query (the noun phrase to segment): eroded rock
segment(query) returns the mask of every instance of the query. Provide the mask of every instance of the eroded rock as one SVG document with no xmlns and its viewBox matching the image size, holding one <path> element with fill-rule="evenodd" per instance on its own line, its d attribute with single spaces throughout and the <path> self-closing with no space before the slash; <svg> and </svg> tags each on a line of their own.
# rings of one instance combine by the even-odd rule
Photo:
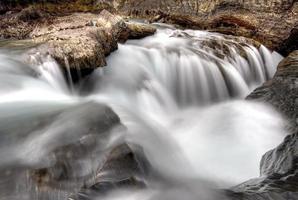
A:
<svg viewBox="0 0 298 200">
<path fill-rule="evenodd" d="M 51 55 L 63 68 L 66 74 L 70 73 L 73 80 L 76 81 L 82 76 L 89 74 L 95 69 L 106 65 L 105 57 L 113 51 L 117 49 L 117 42 L 124 42 L 129 39 L 136 38 L 141 38 L 153 34 L 157 30 L 153 27 L 146 24 L 142 24 L 126 23 L 120 16 L 114 15 L 104 9 L 100 14 L 84 13 L 74 13 L 70 15 L 62 16 L 50 16 L 45 18 L 41 17 L 44 14 L 38 10 L 26 9 L 14 15 L 10 26 L 8 16 L 2 18 L 8 21 L 1 23 L 2 27 L 0 31 L 3 38 L 15 38 L 22 39 L 29 38 L 31 42 L 39 46 L 32 49 L 25 54 L 37 56 Z"/>
<path fill-rule="evenodd" d="M 71 192 L 80 189 L 83 185 L 87 185 L 89 181 L 93 182 L 93 177 L 97 174 L 97 170 L 105 159 L 105 155 L 109 148 L 107 145 L 112 133 L 116 131 L 121 131 L 125 130 L 124 126 L 120 123 L 119 117 L 107 106 L 95 103 L 88 103 L 63 112 L 55 118 L 53 123 L 49 125 L 49 127 L 63 125 L 60 130 L 58 129 L 52 133 L 54 135 L 47 142 L 47 148 L 48 154 L 46 154 L 44 160 L 50 159 L 51 161 L 49 166 L 40 169 L 39 164 L 34 168 L 30 170 L 29 175 L 32 179 L 32 183 L 37 187 L 40 192 L 45 191 L 51 191 L 58 190 Z M 52 146 L 52 141 L 56 145 Z"/>
<path fill-rule="evenodd" d="M 113 149 L 108 155 L 106 160 L 104 164 L 98 171 L 95 180 L 91 185 L 87 185 L 81 189 L 81 191 L 71 197 L 71 199 L 79 199 L 77 200 L 89 199 L 93 197 L 99 197 L 106 194 L 111 191 L 122 189 L 141 189 L 147 186 L 143 180 L 148 172 L 147 170 L 149 166 L 148 162 L 145 158 L 140 149 L 138 149 L 138 152 L 133 150 L 128 144 L 121 144 Z"/>
<path fill-rule="evenodd" d="M 255 100 L 269 103 L 275 107 L 278 111 L 286 116 L 289 121 L 289 130 L 291 134 L 287 136 L 283 142 L 276 148 L 266 153 L 262 158 L 260 166 L 260 178 L 253 179 L 232 188 L 232 191 L 229 195 L 234 199 L 242 199 L 253 200 L 258 199 L 267 200 L 272 199 L 276 200 L 293 199 L 298 199 L 298 119 L 297 121 L 298 109 L 298 51 L 294 51 L 279 64 L 277 71 L 273 79 L 269 81 L 262 86 L 258 88 L 248 96 L 248 100 Z"/>
<path fill-rule="evenodd" d="M 285 116 L 287 117 L 290 122 L 293 129 L 297 129 L 298 125 L 298 51 L 294 51 L 278 65 L 277 71 L 273 79 L 267 82 L 262 86 L 258 88 L 249 95 L 247 99 L 251 100 L 255 100 L 269 103 L 272 105 Z"/>
<path fill-rule="evenodd" d="M 149 36 L 155 33 L 156 32 L 156 28 L 153 26 L 147 24 L 139 23 L 134 23 L 128 22 L 127 24 L 128 30 L 128 34 L 127 38 L 130 39 L 138 39 L 142 38 L 146 36 Z"/>
<path fill-rule="evenodd" d="M 118 1 L 118 5 L 117 9 L 122 13 L 126 15 L 136 16 L 146 18 L 152 21 L 159 21 L 172 23 L 181 25 L 189 28 L 206 29 L 222 33 L 248 37 L 256 40 L 269 47 L 286 55 L 289 52 L 285 50 L 284 42 L 287 42 L 287 48 L 293 50 L 297 45 L 297 41 L 290 38 L 296 38 L 294 29 L 297 29 L 298 17 L 298 2 L 294 0 L 287 1 L 279 0 L 275 1 L 271 0 L 267 1 L 263 0 L 247 1 L 239 1 L 233 0 L 229 1 L 223 0 L 213 0 L 209 1 L 201 0 L 191 0 L 181 1 L 167 0 L 163 1 L 151 0 L 126 0 L 124 1 Z"/>
</svg>

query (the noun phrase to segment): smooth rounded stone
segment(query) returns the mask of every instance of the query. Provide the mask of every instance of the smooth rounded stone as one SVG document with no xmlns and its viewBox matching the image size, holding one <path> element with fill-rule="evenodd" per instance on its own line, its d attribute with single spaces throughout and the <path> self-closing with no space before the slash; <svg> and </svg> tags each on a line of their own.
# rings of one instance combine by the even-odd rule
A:
<svg viewBox="0 0 298 200">
<path fill-rule="evenodd" d="M 113 131 L 124 129 L 118 116 L 108 107 L 104 105 L 95 103 L 86 103 L 62 112 L 59 116 L 57 116 L 49 126 L 51 127 L 54 125 L 61 126 L 53 135 L 48 142 L 50 147 L 48 154 L 50 160 L 52 160 L 52 165 L 48 167 L 39 169 L 33 170 L 33 177 L 40 186 L 53 187 L 62 187 L 64 182 L 66 187 L 69 182 L 74 181 L 85 181 L 93 175 L 92 172 L 95 173 L 100 164 L 102 158 L 100 154 L 105 152 L 106 148 L 108 148 L 106 143 Z M 92 166 L 85 166 L 84 163 L 92 163 Z"/>
<path fill-rule="evenodd" d="M 155 27 L 144 23 L 128 22 L 126 23 L 129 31 L 128 31 L 129 33 L 127 38 L 130 39 L 140 39 L 146 36 L 149 36 L 155 33 L 156 32 L 156 28 Z"/>
<path fill-rule="evenodd" d="M 34 199 L 51 199 L 49 198 L 61 199 L 65 195 L 79 190 L 85 184 L 93 178 L 97 171 L 102 165 L 106 155 L 110 147 L 108 142 L 114 133 L 125 131 L 125 127 L 121 123 L 119 117 L 114 113 L 112 109 L 105 105 L 91 102 L 87 102 L 59 108 L 54 108 L 49 112 L 38 114 L 24 118 L 20 116 L 14 119 L 18 126 L 12 125 L 8 119 L 2 122 L 8 124 L 2 132 L 8 134 L 1 135 L 1 142 L 8 144 L 6 146 L 2 144 L 2 152 L 5 152 L 7 148 L 21 149 L 9 157 L 1 156 L 7 160 L 5 165 L 3 158 L 0 172 L 2 184 L 0 191 L 4 198 L 12 197 L 18 199 Z M 12 136 L 14 136 L 15 140 L 11 140 Z"/>
<path fill-rule="evenodd" d="M 140 148 L 134 145 L 132 146 L 125 143 L 117 146 L 111 150 L 107 156 L 105 161 L 102 167 L 98 169 L 93 183 L 86 185 L 76 194 L 72 195 L 69 199 L 74 199 L 81 200 L 93 198 L 98 197 L 105 195 L 109 192 L 121 189 L 141 189 L 146 187 L 145 181 L 143 181 L 149 172 L 150 165 L 142 152 Z"/>
<path fill-rule="evenodd" d="M 105 160 L 105 157 L 110 148 L 109 144 L 110 138 L 115 133 L 119 131 L 126 131 L 125 127 L 121 123 L 119 117 L 108 107 L 104 105 L 90 102 L 65 111 L 52 122 L 51 126 L 56 125 L 62 125 L 61 130 L 57 126 L 57 132 L 52 133 L 54 136 L 47 142 L 48 154 L 39 162 L 44 163 L 44 160 L 51 163 L 49 166 L 40 168 L 39 164 L 27 172 L 33 192 L 31 192 L 32 198 L 36 196 L 48 199 L 52 197 L 56 192 L 58 196 L 69 194 L 78 191 L 83 185 L 87 185 L 94 182 L 94 178 L 98 169 L 102 167 Z M 30 191 L 27 187 L 26 191 Z"/>
</svg>

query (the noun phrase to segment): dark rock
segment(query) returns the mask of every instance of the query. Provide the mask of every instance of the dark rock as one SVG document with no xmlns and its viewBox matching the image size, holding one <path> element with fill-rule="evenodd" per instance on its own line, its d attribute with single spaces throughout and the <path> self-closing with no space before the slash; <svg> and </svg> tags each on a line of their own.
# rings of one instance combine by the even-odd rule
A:
<svg viewBox="0 0 298 200">
<path fill-rule="evenodd" d="M 55 133 L 56 137 L 51 138 L 47 147 L 48 153 L 44 159 L 48 159 L 52 160 L 51 165 L 43 168 L 38 168 L 39 164 L 30 172 L 30 176 L 38 189 L 42 191 L 49 191 L 57 189 L 59 190 L 74 191 L 78 189 L 92 180 L 98 169 L 102 164 L 105 152 L 110 147 L 107 147 L 107 141 L 110 136 L 112 131 L 125 129 L 121 124 L 118 116 L 108 107 L 104 105 L 92 103 L 86 103 L 86 104 L 62 113 L 54 120 L 54 125 L 65 124 L 65 127 L 60 134 Z M 51 139 L 55 145 L 51 147 Z M 69 127 L 67 123 L 74 123 Z"/>
<path fill-rule="evenodd" d="M 293 51 L 296 50 L 298 50 L 298 25 L 296 25 L 296 26 L 290 33 L 289 37 L 285 40 L 284 41 L 278 50 L 282 55 L 287 55 Z"/>
<path fill-rule="evenodd" d="M 33 7 L 29 7 L 27 8 L 26 8 L 22 10 L 18 13 L 17 14 L 17 19 L 20 20 L 24 21 L 25 22 L 29 22 L 35 20 L 37 20 L 43 17 L 45 17 L 46 13 L 43 12 Z"/>
<path fill-rule="evenodd" d="M 1 122 L 7 124 L 6 128 L 1 127 L 1 152 L 5 152 L 12 149 L 16 149 L 14 154 L 1 153 L 1 166 L 0 170 L 1 186 L 0 191 L 2 199 L 23 199 L 27 200 L 36 199 L 66 199 L 72 192 L 76 192 L 93 179 L 97 171 L 103 164 L 105 160 L 105 156 L 109 151 L 110 138 L 116 131 L 126 131 L 125 127 L 121 123 L 119 117 L 106 105 L 88 102 L 67 106 L 49 107 L 46 113 L 42 111 L 36 115 L 23 117 L 23 115 L 18 115 L 14 117 L 9 117 Z M 43 104 L 40 108 L 38 103 L 34 109 L 39 110 L 44 110 Z M 18 104 L 22 109 L 27 106 Z M 28 109 L 32 110 L 32 105 Z M 19 126 L 14 126 L 16 122 Z"/>
<path fill-rule="evenodd" d="M 293 199 L 293 200 L 298 198 L 298 131 L 285 138 L 284 142 L 276 148 L 268 152 L 264 155 L 262 159 L 260 168 L 261 174 L 261 178 L 252 179 L 233 188 L 232 189 L 233 192 L 230 195 L 236 199 L 240 199 L 238 198 L 241 197 L 241 199 L 253 200 L 258 199 L 267 200 L 272 199 L 276 200 Z"/>
<path fill-rule="evenodd" d="M 298 51 L 295 51 L 292 53 L 279 64 L 277 71 L 273 79 L 267 82 L 262 86 L 258 88 L 249 95 L 246 99 L 261 101 L 269 103 L 275 107 L 279 111 L 287 117 L 291 123 L 292 128 L 297 129 L 298 125 Z"/>
<path fill-rule="evenodd" d="M 254 199 L 268 200 L 272 199 L 276 200 L 293 199 L 298 199 L 298 119 L 298 69 L 298 51 L 294 51 L 279 64 L 277 71 L 273 79 L 263 85 L 250 94 L 247 99 L 260 101 L 269 103 L 274 106 L 277 110 L 288 118 L 289 122 L 289 129 L 291 132 L 278 147 L 266 153 L 262 158 L 260 166 L 260 178 L 255 178 L 232 188 L 230 193 L 228 195 L 233 199 L 256 200 Z"/>
<path fill-rule="evenodd" d="M 71 197 L 73 199 L 78 199 L 82 200 L 85 199 L 89 199 L 93 197 L 98 197 L 106 194 L 111 191 L 119 189 L 141 189 L 147 186 L 143 180 L 147 176 L 149 164 L 141 152 L 139 148 L 137 152 L 133 150 L 126 144 L 122 144 L 113 149 L 108 156 L 103 166 L 98 170 L 94 183 L 81 189 L 81 191 Z"/>
</svg>

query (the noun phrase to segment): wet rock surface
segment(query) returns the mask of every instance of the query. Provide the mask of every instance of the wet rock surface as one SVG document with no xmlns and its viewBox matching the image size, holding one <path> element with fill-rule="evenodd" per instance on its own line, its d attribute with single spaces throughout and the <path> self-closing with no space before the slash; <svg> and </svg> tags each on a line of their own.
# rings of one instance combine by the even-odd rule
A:
<svg viewBox="0 0 298 200">
<path fill-rule="evenodd" d="M 65 125 L 59 132 L 59 127 L 52 135 L 55 142 L 55 146 L 52 146 L 51 141 L 47 141 L 48 153 L 42 158 L 41 163 L 50 163 L 45 167 L 40 167 L 43 166 L 39 164 L 26 171 L 28 177 L 30 177 L 31 185 L 40 192 L 32 192 L 32 198 L 36 198 L 35 195 L 40 195 L 44 198 L 49 198 L 47 195 L 56 190 L 60 190 L 58 195 L 66 195 L 72 192 L 77 191 L 84 185 L 86 185 L 93 180 L 93 178 L 97 173 L 98 168 L 100 167 L 105 159 L 104 157 L 105 153 L 109 148 L 107 145 L 112 132 L 125 130 L 118 116 L 108 107 L 104 105 L 93 103 L 86 103 L 86 104 L 64 111 L 59 115 L 53 118 L 53 122 L 48 125 L 48 128 L 55 125 L 57 123 L 62 123 Z M 30 191 L 28 187 L 26 191 Z M 69 121 L 71 117 L 71 122 Z"/>
<path fill-rule="evenodd" d="M 287 117 L 290 122 L 293 129 L 297 129 L 298 125 L 298 64 L 298 51 L 294 51 L 286 58 L 279 64 L 277 71 L 273 79 L 267 82 L 262 86 L 258 88 L 249 95 L 246 99 L 252 100 L 256 100 L 266 102 L 272 105 L 286 117 Z"/>
<path fill-rule="evenodd" d="M 269 103 L 275 107 L 278 111 L 286 116 L 289 121 L 289 125 L 288 126 L 290 133 L 278 147 L 266 153 L 262 158 L 260 165 L 260 178 L 253 179 L 232 188 L 231 196 L 236 199 L 272 199 L 276 200 L 283 199 L 298 199 L 298 128 L 297 116 L 298 112 L 298 61 L 298 51 L 294 51 L 279 64 L 277 72 L 272 80 L 269 81 L 250 94 L 247 99 L 260 101 Z"/>
<path fill-rule="evenodd" d="M 1 151 L 4 152 L 9 148 L 20 149 L 6 161 L 7 165 L 2 165 L 0 171 L 1 186 L 0 190 L 2 199 L 22 199 L 26 200 L 37 199 L 53 199 L 67 198 L 71 192 L 77 191 L 86 183 L 91 180 L 104 159 L 101 155 L 108 151 L 107 142 L 113 131 L 122 131 L 123 127 L 118 116 L 106 105 L 89 102 L 78 105 L 65 108 L 52 109 L 51 112 L 44 113 L 42 112 L 34 117 L 25 118 L 20 117 L 14 120 L 19 124 L 16 128 L 8 130 L 2 128 L 0 132 L 7 133 L 1 136 Z M 11 135 L 19 135 L 18 140 L 11 140 Z M 1 154 L 2 162 L 4 162 L 5 155 Z M 9 117 L 4 123 L 10 124 Z"/>
<path fill-rule="evenodd" d="M 295 0 L 285 1 L 280 0 L 276 1 L 237 1 L 213 0 L 209 1 L 197 0 L 178 1 L 170 0 L 163 1 L 149 0 L 127 0 L 123 1 L 119 1 L 117 9 L 121 12 L 127 15 L 143 17 L 154 21 L 174 23 L 190 28 L 206 29 L 224 33 L 252 38 L 264 44 L 272 49 L 279 51 L 285 55 L 290 52 L 285 49 L 284 43 L 287 42 L 287 49 L 295 49 L 297 46 L 297 40 L 292 39 L 297 37 L 297 32 L 294 31 L 297 27 L 298 4 Z"/>
<path fill-rule="evenodd" d="M 298 198 L 298 164 L 298 133 L 295 132 L 285 138 L 284 142 L 274 149 L 266 153 L 263 157 L 261 163 L 260 168 L 261 178 L 252 179 L 233 188 L 231 195 L 232 199 L 245 199 L 249 200 L 260 199 L 264 200 L 271 199 L 278 200 L 289 199 L 293 199 L 293 200 Z"/>
<path fill-rule="evenodd" d="M 71 196 L 72 199 L 79 199 L 77 200 L 89 199 L 93 197 L 98 197 L 106 195 L 108 192 L 116 190 L 125 189 L 141 189 L 147 187 L 143 180 L 148 172 L 148 162 L 143 155 L 141 155 L 135 151 L 127 144 L 122 144 L 117 146 L 107 155 L 106 160 L 101 168 L 99 168 L 97 172 L 96 177 L 93 183 L 85 186 L 76 194 Z"/>
<path fill-rule="evenodd" d="M 29 38 L 31 43 L 39 45 L 29 51 L 29 55 L 42 54 L 49 54 L 58 61 L 60 65 L 70 72 L 75 79 L 79 78 L 78 72 L 84 75 L 89 73 L 95 68 L 105 66 L 105 57 L 117 48 L 117 42 L 124 42 L 128 39 L 137 39 L 155 33 L 155 28 L 147 25 L 134 23 L 127 23 L 120 17 L 103 10 L 100 14 L 82 13 L 74 13 L 63 16 L 54 16 L 35 8 L 27 8 L 18 13 L 12 13 L 0 3 L 0 12 L 7 13 L 0 17 L 0 33 L 2 38 L 24 39 Z M 52 149 L 53 163 L 50 167 L 32 169 L 28 174 L 39 188 L 46 190 L 58 188 L 68 191 L 75 187 L 78 191 L 74 198 L 83 200 L 86 196 L 101 195 L 108 191 L 118 188 L 143 188 L 146 184 L 141 180 L 145 174 L 146 164 L 142 164 L 136 153 L 126 144 L 121 145 L 111 151 L 104 162 L 96 153 L 106 149 L 98 149 L 105 140 L 102 140 L 102 136 L 110 132 L 111 127 L 120 125 L 120 119 L 108 108 L 104 106 L 94 110 L 93 105 L 89 113 L 85 115 L 86 127 L 91 127 L 95 129 L 81 130 L 71 129 L 83 137 L 66 145 L 59 145 Z M 259 3 L 244 1 L 242 3 L 230 1 L 210 1 L 206 2 L 192 1 L 157 1 L 153 0 L 141 1 L 128 0 L 119 2 L 116 7 L 121 12 L 131 16 L 139 16 L 148 18 L 152 21 L 170 22 L 182 25 L 186 27 L 207 29 L 224 33 L 244 36 L 255 39 L 286 55 L 292 50 L 297 49 L 297 2 L 293 1 L 265 5 L 263 1 Z M 270 103 L 289 119 L 291 133 L 281 145 L 264 155 L 261 164 L 261 178 L 252 179 L 231 189 L 227 195 L 233 199 L 245 199 L 250 200 L 265 199 L 298 199 L 298 167 L 298 134 L 297 130 L 298 124 L 298 51 L 295 51 L 280 64 L 277 72 L 273 79 L 254 91 L 248 98 Z M 94 160 L 94 166 L 88 166 L 88 171 L 82 163 L 85 159 Z M 211 40 L 205 47 L 215 48 L 219 45 Z M 5 180 L 10 178 L 10 172 L 4 172 Z M 80 110 L 75 111 L 69 111 L 69 115 L 78 114 Z M 67 116 L 59 118 L 59 122 L 63 121 L 67 122 Z M 70 185 L 69 182 L 74 182 L 79 185 Z M 105 163 L 98 170 L 101 163 Z M 218 52 L 224 55 L 227 52 Z M 260 45 L 252 42 L 256 46 Z"/>
</svg>

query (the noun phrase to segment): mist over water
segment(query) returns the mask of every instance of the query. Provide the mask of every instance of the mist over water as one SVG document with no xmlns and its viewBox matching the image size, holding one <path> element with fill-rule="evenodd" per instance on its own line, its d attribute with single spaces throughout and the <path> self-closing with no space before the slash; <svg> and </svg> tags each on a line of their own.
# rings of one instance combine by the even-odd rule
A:
<svg viewBox="0 0 298 200">
<path fill-rule="evenodd" d="M 117 191 L 106 196 L 107 199 L 141 199 L 217 199 L 219 195 L 209 189 L 228 188 L 247 180 L 259 176 L 259 163 L 263 154 L 278 145 L 285 135 L 283 119 L 269 105 L 241 100 L 253 89 L 272 77 L 278 63 L 283 58 L 278 54 L 270 51 L 264 46 L 257 48 L 244 43 L 243 39 L 235 40 L 216 33 L 188 30 L 184 31 L 161 27 L 155 35 L 141 40 L 132 40 L 123 45 L 119 44 L 119 49 L 108 57 L 106 67 L 95 70 L 87 80 L 83 80 L 74 91 L 68 86 L 56 62 L 51 58 L 38 55 L 31 55 L 30 65 L 25 64 L 6 52 L 0 52 L 0 166 L 1 172 L 0 199 L 17 199 L 21 196 L 25 199 L 66 199 L 73 191 L 78 191 L 83 184 L 82 178 L 88 179 L 93 176 L 104 157 L 114 146 L 123 142 L 140 146 L 152 169 L 152 174 L 145 181 L 147 189 L 136 191 Z M 79 140 L 92 145 L 92 152 L 96 152 L 96 157 L 91 159 L 82 157 L 81 162 L 73 162 L 70 168 L 75 178 L 54 190 L 39 191 L 27 176 L 27 170 L 51 167 L 58 158 L 53 158 L 51 152 L 59 147 L 74 143 Z M 101 104 L 106 104 L 116 112 L 126 129 L 116 128 L 112 130 L 98 130 L 99 120 L 102 116 Z M 102 131 L 93 139 L 83 137 L 91 129 L 94 133 Z M 7 173 L 12 174 L 11 180 L 7 180 Z M 94 195 L 91 199 L 100 198 Z"/>
</svg>

